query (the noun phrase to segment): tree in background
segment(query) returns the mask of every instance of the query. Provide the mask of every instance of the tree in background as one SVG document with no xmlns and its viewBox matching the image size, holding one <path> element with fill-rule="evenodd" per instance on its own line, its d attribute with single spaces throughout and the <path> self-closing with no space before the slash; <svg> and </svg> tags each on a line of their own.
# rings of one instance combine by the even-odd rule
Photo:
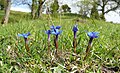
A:
<svg viewBox="0 0 120 73">
<path fill-rule="evenodd" d="M 71 8 L 66 4 L 61 6 L 63 7 L 62 8 L 63 12 L 67 13 L 65 12 L 71 12 Z"/>
<path fill-rule="evenodd" d="M 59 0 L 53 0 L 55 1 L 51 4 L 50 9 L 52 14 L 57 14 L 59 8 L 58 1 Z"/>
<path fill-rule="evenodd" d="M 44 3 L 46 0 L 39 0 L 38 2 L 38 6 L 36 14 L 36 17 L 39 18 L 41 16 L 42 12 L 42 7 Z"/>
<path fill-rule="evenodd" d="M 4 10 L 6 3 L 5 5 L 5 0 L 0 0 L 0 10 Z"/>
<path fill-rule="evenodd" d="M 87 0 L 82 0 L 77 2 L 77 6 L 81 8 L 80 9 L 79 14 L 84 18 L 88 16 L 86 15 L 89 15 L 92 8 L 92 3 L 91 2 L 93 1 Z"/>
<path fill-rule="evenodd" d="M 20 5 L 28 5 L 31 10 L 31 8 L 32 0 L 12 0 L 12 4 L 19 6 Z"/>
<path fill-rule="evenodd" d="M 98 11 L 102 12 L 101 13 L 100 17 L 101 19 L 105 20 L 105 19 L 104 15 L 109 12 L 112 11 L 114 11 L 120 8 L 120 0 L 82 0 L 77 2 L 77 6 L 80 7 L 80 15 L 84 17 L 85 17 L 91 13 L 91 16 L 95 18 L 98 18 L 96 17 L 100 18 L 98 16 L 99 16 Z"/>
<path fill-rule="evenodd" d="M 34 19 L 35 18 L 36 8 L 35 10 L 36 6 L 36 0 L 32 0 L 31 13 L 32 18 Z"/>
<path fill-rule="evenodd" d="M 97 19 L 101 19 L 100 18 L 97 8 L 97 5 L 94 3 L 92 8 L 91 11 L 90 17 Z"/>
<path fill-rule="evenodd" d="M 2 20 L 1 24 L 7 24 L 9 19 L 10 11 L 11 4 L 11 0 L 5 0 L 6 2 L 5 10 L 5 14 Z"/>
<path fill-rule="evenodd" d="M 119 7 L 120 9 L 120 0 L 94 0 L 94 2 L 101 8 L 97 11 L 101 11 L 102 12 L 101 17 L 101 19 L 104 19 L 105 21 L 105 19 L 104 15 L 109 12 L 112 11 L 114 11 L 118 9 Z"/>
<path fill-rule="evenodd" d="M 36 18 L 40 18 L 42 13 L 42 7 L 46 0 L 32 0 L 31 13 L 31 15 L 33 19 Z"/>
<path fill-rule="evenodd" d="M 46 0 L 13 0 L 14 4 L 19 5 L 28 5 L 31 11 L 31 15 L 33 19 L 36 18 L 37 18 L 41 17 L 42 11 L 42 7 L 44 4 Z"/>
</svg>

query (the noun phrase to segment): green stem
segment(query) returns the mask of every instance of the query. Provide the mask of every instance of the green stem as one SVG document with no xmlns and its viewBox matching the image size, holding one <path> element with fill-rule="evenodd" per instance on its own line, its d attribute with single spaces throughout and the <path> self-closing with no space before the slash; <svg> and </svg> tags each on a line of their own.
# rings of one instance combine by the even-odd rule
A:
<svg viewBox="0 0 120 73">
<path fill-rule="evenodd" d="M 58 36 L 57 34 L 54 40 L 55 45 L 56 49 L 56 55 L 58 52 Z"/>
<path fill-rule="evenodd" d="M 85 61 L 90 51 L 91 45 L 93 38 L 90 38 L 86 51 L 86 55 L 85 55 L 84 59 Z"/>
<path fill-rule="evenodd" d="M 27 52 L 31 51 L 30 50 L 28 44 L 28 40 L 29 39 L 25 38 L 25 47 Z"/>
<path fill-rule="evenodd" d="M 50 55 L 50 41 L 48 41 L 48 52 Z"/>
<path fill-rule="evenodd" d="M 77 41 L 75 37 L 73 40 L 73 43 L 74 53 L 76 53 Z"/>
</svg>

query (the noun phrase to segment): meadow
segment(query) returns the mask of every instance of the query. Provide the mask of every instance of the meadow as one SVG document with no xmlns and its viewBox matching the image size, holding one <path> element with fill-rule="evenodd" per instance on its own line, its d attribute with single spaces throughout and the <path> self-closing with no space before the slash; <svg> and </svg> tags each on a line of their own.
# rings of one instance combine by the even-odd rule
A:
<svg viewBox="0 0 120 73">
<path fill-rule="evenodd" d="M 10 19 L 9 24 L 5 25 L 0 24 L 0 73 L 51 73 L 100 73 L 104 71 L 107 71 L 107 73 L 114 72 L 120 72 L 120 25 L 118 24 L 111 23 L 100 20 L 90 19 L 91 18 L 82 19 L 79 15 L 73 14 L 65 14 L 59 15 L 56 17 L 46 15 L 42 15 L 42 18 L 36 19 L 34 20 L 30 18 L 30 14 L 26 13 L 16 12 L 11 11 Z M 50 46 L 50 55 L 48 52 L 47 39 L 47 35 L 45 31 L 50 29 L 50 26 L 54 24 L 55 26 L 60 25 L 61 27 L 62 33 L 59 35 L 58 40 L 58 45 L 59 43 L 58 49 L 59 57 L 56 57 L 56 54 L 54 53 L 55 49 L 54 42 L 53 43 L 54 37 L 54 35 L 51 35 Z M 99 37 L 94 39 L 92 43 L 91 51 L 90 51 L 89 55 L 85 61 L 83 61 L 86 51 L 85 53 L 88 44 L 89 38 L 87 35 L 87 32 L 99 32 Z M 74 53 L 73 48 L 73 32 L 72 30 L 74 25 L 76 24 L 76 20 L 80 20 L 77 23 L 78 24 L 77 41 L 76 53 Z M 23 37 L 18 37 L 19 32 L 20 33 L 26 33 L 29 32 L 32 34 L 28 37 L 29 41 L 29 44 L 30 52 L 28 53 L 25 48 L 24 39 Z M 3 14 L 2 10 L 0 14 L 0 19 L 2 19 Z"/>
</svg>

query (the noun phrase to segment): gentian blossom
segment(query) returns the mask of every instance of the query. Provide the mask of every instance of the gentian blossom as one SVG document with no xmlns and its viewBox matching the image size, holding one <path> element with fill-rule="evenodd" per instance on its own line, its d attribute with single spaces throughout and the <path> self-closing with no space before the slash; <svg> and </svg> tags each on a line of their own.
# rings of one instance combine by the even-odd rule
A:
<svg viewBox="0 0 120 73">
<path fill-rule="evenodd" d="M 62 27 L 60 26 L 55 26 L 53 25 L 49 28 L 54 29 L 60 29 Z"/>
<path fill-rule="evenodd" d="M 58 43 L 58 34 L 59 36 L 62 32 L 62 30 L 58 30 L 62 27 L 60 26 L 53 26 L 53 25 L 49 28 L 51 28 L 51 34 L 55 35 L 54 42 L 56 49 L 56 53 L 57 55 Z"/>
<path fill-rule="evenodd" d="M 51 34 L 57 35 L 56 36 L 61 34 L 62 32 L 62 30 L 55 29 L 51 31 Z"/>
<path fill-rule="evenodd" d="M 92 42 L 92 41 L 94 38 L 98 38 L 99 34 L 98 32 L 88 32 L 87 34 L 90 38 L 89 43 L 88 41 L 88 45 L 86 51 L 86 57 L 85 55 L 84 60 L 86 59 L 90 51 L 91 46 Z"/>
<path fill-rule="evenodd" d="M 77 36 L 77 34 L 76 34 L 78 30 L 78 29 L 77 25 L 74 25 L 73 30 L 74 34 L 74 38 L 78 37 Z"/>
<path fill-rule="evenodd" d="M 62 27 L 60 26 L 56 26 L 56 27 L 52 25 L 50 28 L 51 28 L 51 34 L 57 35 L 56 36 L 56 41 L 58 38 L 58 34 L 59 36 L 62 32 L 62 30 L 58 30 Z"/>
<path fill-rule="evenodd" d="M 72 30 L 74 34 L 73 42 L 74 52 L 76 53 L 77 41 L 76 37 L 77 39 L 77 32 L 78 30 L 77 25 L 74 25 L 73 29 Z"/>
<path fill-rule="evenodd" d="M 30 34 L 30 32 L 26 33 L 25 35 L 25 33 L 21 34 L 18 34 L 19 37 L 24 37 L 24 39 L 28 38 L 28 37 Z"/>
<path fill-rule="evenodd" d="M 88 32 L 87 35 L 91 38 L 98 38 L 99 33 L 97 32 Z"/>
<path fill-rule="evenodd" d="M 29 49 L 28 44 L 28 39 L 27 39 L 30 34 L 30 32 L 26 33 L 20 34 L 18 34 L 19 37 L 23 37 L 25 41 L 25 47 L 28 53 Z"/>
</svg>

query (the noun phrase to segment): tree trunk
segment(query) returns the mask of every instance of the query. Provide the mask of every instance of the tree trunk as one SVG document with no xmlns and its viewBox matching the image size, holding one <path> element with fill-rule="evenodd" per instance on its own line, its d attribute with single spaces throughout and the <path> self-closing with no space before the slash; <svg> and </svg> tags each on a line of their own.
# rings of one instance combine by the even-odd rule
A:
<svg viewBox="0 0 120 73">
<path fill-rule="evenodd" d="M 11 4 L 11 0 L 6 0 L 7 4 L 5 10 L 5 14 L 3 19 L 2 20 L 1 24 L 7 24 L 9 19 L 10 11 Z"/>
<path fill-rule="evenodd" d="M 103 19 L 105 19 L 104 14 L 104 9 L 102 9 L 102 12 L 101 19 L 105 20 Z"/>
<path fill-rule="evenodd" d="M 39 3 L 38 6 L 37 13 L 36 13 L 38 18 L 41 17 L 42 11 L 42 6 L 44 2 L 45 1 L 39 0 L 38 3 Z"/>
<path fill-rule="evenodd" d="M 35 17 L 35 0 L 32 0 L 32 4 L 31 15 L 34 20 Z"/>
<path fill-rule="evenodd" d="M 38 3 L 39 3 L 38 5 L 37 14 L 38 19 L 39 18 L 41 14 L 40 11 L 41 13 L 41 0 L 39 0 Z"/>
<path fill-rule="evenodd" d="M 102 11 L 101 9 L 102 12 L 101 19 L 105 20 L 105 15 L 104 17 L 105 13 L 105 5 L 103 1 Z"/>
</svg>

